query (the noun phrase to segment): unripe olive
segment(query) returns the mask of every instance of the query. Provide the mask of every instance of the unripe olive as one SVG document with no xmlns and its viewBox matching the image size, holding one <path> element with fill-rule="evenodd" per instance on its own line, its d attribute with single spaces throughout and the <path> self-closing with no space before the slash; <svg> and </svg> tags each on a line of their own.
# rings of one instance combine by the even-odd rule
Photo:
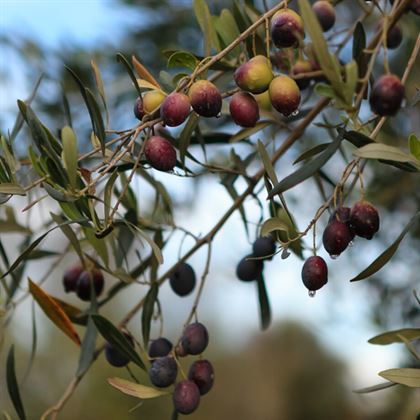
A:
<svg viewBox="0 0 420 420">
<path fill-rule="evenodd" d="M 313 69 L 310 61 L 304 60 L 298 60 L 293 66 L 291 70 L 291 74 L 294 75 L 299 75 L 311 72 Z M 302 78 L 294 79 L 300 90 L 306 89 L 310 84 L 311 80 L 311 78 L 307 77 L 306 78 Z"/>
<path fill-rule="evenodd" d="M 252 95 L 246 92 L 236 92 L 232 97 L 229 108 L 231 116 L 235 123 L 243 127 L 254 127 L 259 119 L 259 111 L 258 104 L 255 99 Z"/>
<path fill-rule="evenodd" d="M 304 26 L 301 17 L 297 13 L 290 9 L 281 9 L 273 15 L 271 22 L 271 36 L 275 46 L 279 48 L 296 47 L 299 43 L 300 40 L 304 38 Z"/>
<path fill-rule="evenodd" d="M 204 117 L 217 117 L 220 113 L 222 105 L 222 97 L 219 91 L 216 86 L 212 83 L 206 80 L 199 80 L 192 85 L 189 91 L 189 96 L 191 103 L 192 107 L 196 113 Z"/>
<path fill-rule="evenodd" d="M 188 116 L 190 112 L 190 101 L 187 95 L 179 92 L 173 92 L 165 98 L 161 106 L 161 115 L 163 122 L 167 125 L 171 127 L 175 127 L 181 124 L 185 121 Z"/>
<path fill-rule="evenodd" d="M 147 91 L 143 96 L 143 108 L 144 112 L 148 114 L 152 114 L 157 111 L 166 97 L 166 95 L 160 90 L 150 90 L 152 91 Z"/>
<path fill-rule="evenodd" d="M 245 63 L 238 67 L 234 74 L 234 79 L 237 85 L 243 90 L 253 93 L 261 93 L 267 90 L 270 83 L 273 78 L 273 74 L 270 62 L 264 55 L 257 55 Z"/>
<path fill-rule="evenodd" d="M 270 99 L 273 107 L 279 112 L 286 116 L 289 116 L 297 110 L 299 106 L 301 97 L 299 88 L 296 82 L 291 78 L 287 76 L 276 76 L 270 84 L 269 91 Z"/>
<path fill-rule="evenodd" d="M 260 109 L 261 110 L 268 111 L 272 111 L 272 107 L 270 99 L 268 90 L 260 94 L 257 94 L 254 96 L 257 102 Z"/>
<path fill-rule="evenodd" d="M 176 152 L 170 141 L 165 138 L 158 136 L 151 136 L 146 142 L 145 148 L 144 152 L 147 160 L 153 168 L 162 171 L 170 171 L 175 167 L 176 163 Z"/>
</svg>

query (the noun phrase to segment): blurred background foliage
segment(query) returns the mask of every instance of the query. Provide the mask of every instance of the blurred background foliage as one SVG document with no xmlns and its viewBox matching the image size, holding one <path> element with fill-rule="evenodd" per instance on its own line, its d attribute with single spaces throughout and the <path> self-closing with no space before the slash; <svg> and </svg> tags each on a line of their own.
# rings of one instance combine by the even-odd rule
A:
<svg viewBox="0 0 420 420">
<path fill-rule="evenodd" d="M 412 419 L 420 409 L 415 393 L 399 387 L 362 397 L 352 394 L 351 376 L 345 364 L 321 345 L 317 334 L 296 322 L 283 320 L 263 334 L 257 334 L 236 347 L 214 339 L 206 357 L 212 360 L 216 373 L 215 389 L 202 400 L 200 409 L 189 417 L 193 419 L 289 420 L 369 419 L 376 420 Z M 57 48 L 48 46 L 18 30 L 1 35 L 2 51 L 13 51 L 28 81 L 33 85 L 41 72 L 45 74 L 33 107 L 50 128 L 57 130 L 65 124 L 62 100 L 62 90 L 69 99 L 74 126 L 79 130 L 79 139 L 86 139 L 85 149 L 89 147 L 90 122 L 79 91 L 62 64 L 72 68 L 87 85 L 94 86 L 90 62 L 93 58 L 101 69 L 111 111 L 111 126 L 117 129 L 133 126 L 132 107 L 136 94 L 123 67 L 114 59 L 117 51 L 129 57 L 134 53 L 156 75 L 167 66 L 162 50 L 180 48 L 202 54 L 201 34 L 193 14 L 190 1 L 156 0 L 113 1 L 110 8 L 120 8 L 139 17 L 139 24 L 128 26 L 117 48 L 112 43 L 100 42 L 93 46 L 77 45 L 68 40 Z M 420 227 L 404 240 L 392 262 L 373 278 L 358 286 L 364 289 L 364 299 L 359 305 L 369 307 L 370 322 L 383 330 L 419 325 L 420 315 L 412 291 L 418 286 L 420 262 Z M 121 375 L 100 357 L 59 418 L 92 420 L 101 419 L 151 419 L 170 418 L 170 405 L 164 398 L 146 402 L 138 409 L 128 414 L 128 409 L 136 405 L 136 400 L 118 393 L 104 384 L 106 377 Z M 48 405 L 60 396 L 77 361 L 77 355 L 65 337 L 48 325 L 44 325 L 32 371 L 21 391 L 31 420 Z M 420 206 L 420 190 L 417 176 L 377 163 L 369 163 L 366 176 L 369 181 L 368 199 L 378 205 L 386 223 L 377 237 L 378 249 L 387 247 L 401 231 L 401 227 Z M 419 131 L 418 107 L 413 107 L 388 120 L 382 131 L 382 140 L 405 148 L 408 134 Z M 419 29 L 418 18 L 408 14 L 403 19 L 404 42 L 398 50 L 391 53 L 391 67 L 396 74 L 402 74 Z M 338 16 L 343 27 L 355 22 L 359 12 L 352 1 L 344 1 L 338 4 Z M 417 62 L 408 85 L 407 102 L 413 103 L 417 94 L 419 67 Z M 297 147 L 296 155 L 319 142 L 309 130 Z M 31 350 L 17 342 L 17 363 L 23 371 Z M 219 13 L 223 7 L 231 7 L 231 0 L 209 1 L 212 13 Z M 1 374 L 0 406 L 12 413 L 5 391 L 4 379 Z M 175 197 L 177 207 L 189 208 L 193 193 Z M 9 343 L 19 330 L 7 330 L 3 336 L 3 343 Z M 366 266 L 366 260 L 354 258 L 349 262 L 359 268 Z M 401 361 L 401 366 L 414 365 L 407 351 Z M 11 129 L 0 114 L 0 129 L 2 133 Z M 3 82 L 13 79 L 7 70 L 1 74 Z M 361 256 L 370 243 L 358 244 Z M 3 344 L 0 365 L 5 366 L 5 348 Z M 371 33 L 376 22 L 372 19 L 367 29 Z M 257 7 L 264 8 L 264 3 L 274 3 L 254 1 Z M 349 59 L 349 51 L 344 50 L 342 59 Z M 123 313 L 123 303 L 120 299 L 118 312 Z M 329 111 L 329 118 L 334 119 L 334 111 Z M 352 345 L 349 341 L 347 350 L 351 353 Z M 17 98 L 6 98 L 11 104 Z M 217 337 L 216 326 L 212 337 Z M 379 64 L 376 75 L 382 71 Z M 192 178 L 191 183 L 200 183 Z"/>
</svg>

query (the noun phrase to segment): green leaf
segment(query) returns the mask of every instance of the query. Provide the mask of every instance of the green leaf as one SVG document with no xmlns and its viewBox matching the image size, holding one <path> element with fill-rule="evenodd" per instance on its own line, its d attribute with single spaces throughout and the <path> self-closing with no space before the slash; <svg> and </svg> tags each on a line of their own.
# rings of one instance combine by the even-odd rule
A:
<svg viewBox="0 0 420 420">
<path fill-rule="evenodd" d="M 110 214 L 111 206 L 112 193 L 115 182 L 118 177 L 118 171 L 114 170 L 108 180 L 105 187 L 104 192 L 104 216 L 105 222 L 107 222 Z"/>
<path fill-rule="evenodd" d="M 123 64 L 136 89 L 138 93 L 138 96 L 141 97 L 142 93 L 142 91 L 137 81 L 137 79 L 130 64 L 123 54 L 121 53 L 117 53 L 116 55 L 117 61 Z"/>
<path fill-rule="evenodd" d="M 336 57 L 332 56 L 328 50 L 328 46 L 324 38 L 320 24 L 308 0 L 298 0 L 298 3 L 302 18 L 304 22 L 305 31 L 309 32 L 313 45 L 313 49 L 316 55 L 317 60 L 322 70 L 327 78 L 331 83 L 338 97 L 340 97 L 342 89 L 342 80 L 338 63 Z"/>
<path fill-rule="evenodd" d="M 146 240 L 152 249 L 153 252 L 157 261 L 161 264 L 163 263 L 163 256 L 160 249 L 154 241 L 146 234 L 139 228 L 136 226 L 134 226 L 137 231 L 140 235 L 140 236 Z"/>
<path fill-rule="evenodd" d="M 294 164 L 308 159 L 324 151 L 330 144 L 331 143 L 323 143 L 315 146 L 307 150 L 300 155 L 293 163 Z"/>
<path fill-rule="evenodd" d="M 260 316 L 261 326 L 262 330 L 266 330 L 270 326 L 271 320 L 271 311 L 269 299 L 264 279 L 262 272 L 257 279 L 257 286 L 259 303 L 260 311 Z"/>
<path fill-rule="evenodd" d="M 94 74 L 97 88 L 102 100 L 103 105 L 107 114 L 107 119 L 109 124 L 109 118 L 107 106 L 106 97 L 104 86 L 100 70 L 95 61 L 91 59 L 91 64 Z"/>
<path fill-rule="evenodd" d="M 384 382 L 386 383 L 381 383 L 373 386 L 355 390 L 353 392 L 361 394 L 375 392 L 381 390 L 397 385 L 396 383 L 390 382 Z"/>
<path fill-rule="evenodd" d="M 418 212 L 410 221 L 395 241 L 378 257 L 364 270 L 355 277 L 349 281 L 357 281 L 365 279 L 371 276 L 380 270 L 390 260 L 397 250 L 400 244 L 410 229 L 414 227 L 417 223 L 420 217 L 420 212 Z"/>
<path fill-rule="evenodd" d="M 259 153 L 264 166 L 265 171 L 273 184 L 273 185 L 277 183 L 278 183 L 278 179 L 268 153 L 264 145 L 261 140 L 258 140 L 257 144 Z"/>
<path fill-rule="evenodd" d="M 72 221 L 67 221 L 61 224 L 50 229 L 39 237 L 28 246 L 14 262 L 4 274 L 0 276 L 0 279 L 5 277 L 11 273 L 23 260 L 25 260 L 28 256 L 40 243 L 49 233 L 58 228 L 75 223 L 82 224 L 80 223 L 85 223 L 85 219 L 80 220 Z"/>
<path fill-rule="evenodd" d="M 24 121 L 22 113 L 19 113 L 16 118 L 10 137 L 11 143 L 14 140 L 21 129 Z M 30 96 L 27 100 L 23 102 L 29 106 L 35 97 L 38 89 L 45 74 L 41 74 L 38 79 Z"/>
<path fill-rule="evenodd" d="M 184 166 L 186 152 L 190 143 L 191 136 L 194 131 L 198 125 L 199 117 L 196 113 L 191 113 L 186 124 L 185 125 L 180 135 L 178 147 L 180 152 L 180 160 Z"/>
<path fill-rule="evenodd" d="M 86 102 L 91 119 L 94 132 L 100 141 L 102 154 L 105 156 L 106 143 L 106 137 L 105 128 L 103 120 L 99 106 L 93 93 L 89 88 L 85 88 L 86 94 Z"/>
<path fill-rule="evenodd" d="M 396 368 L 394 369 L 390 369 L 380 372 L 379 371 L 379 376 L 383 377 L 383 378 L 395 383 L 404 385 L 416 388 L 420 388 L 420 369 L 410 368 Z"/>
<path fill-rule="evenodd" d="M 278 217 L 274 217 L 266 220 L 263 224 L 261 228 L 261 233 L 260 231 L 261 236 L 268 236 L 271 232 L 276 231 L 281 231 L 286 232 L 288 237 L 289 237 L 289 225 L 287 224 L 279 218 Z"/>
<path fill-rule="evenodd" d="M 65 334 L 75 343 L 80 346 L 81 342 L 79 336 L 72 323 L 70 319 L 67 315 L 55 300 L 46 293 L 35 283 L 28 279 L 29 291 L 47 317 Z"/>
<path fill-rule="evenodd" d="M 358 81 L 358 67 L 356 62 L 357 61 L 353 60 L 346 64 L 345 67 L 346 81 L 344 85 L 344 96 L 346 100 L 347 105 L 350 106 L 352 105 L 352 99 L 355 92 Z"/>
<path fill-rule="evenodd" d="M 91 364 L 94 358 L 95 347 L 97 332 L 96 328 L 91 315 L 88 316 L 87 326 L 83 340 L 82 344 L 76 376 L 80 377 L 87 371 Z"/>
<path fill-rule="evenodd" d="M 50 212 L 51 217 L 58 226 L 62 232 L 67 238 L 71 244 L 73 248 L 78 255 L 80 260 L 84 262 L 84 257 L 80 242 L 77 237 L 72 228 L 69 224 L 64 224 L 64 219 L 60 216 Z"/>
<path fill-rule="evenodd" d="M 112 378 L 108 378 L 107 381 L 110 385 L 127 395 L 133 396 L 142 399 L 150 399 L 163 396 L 169 394 L 169 392 L 160 390 L 135 383 L 126 380 L 121 378 L 114 377 Z"/>
<path fill-rule="evenodd" d="M 17 195 L 21 195 L 25 196 L 26 194 L 25 190 L 19 185 L 18 184 L 8 183 L 1 183 L 0 186 L 0 193 L 7 194 Z"/>
<path fill-rule="evenodd" d="M 366 36 L 365 31 L 363 25 L 359 20 L 356 24 L 355 29 L 353 34 L 352 55 L 353 59 L 360 65 L 359 61 L 361 57 L 366 46 Z"/>
<path fill-rule="evenodd" d="M 234 18 L 231 12 L 227 9 L 223 9 L 220 15 L 220 17 L 214 16 L 214 26 L 216 31 L 220 37 L 223 42 L 223 46 L 225 47 L 234 41 L 240 34 L 238 27 Z M 241 51 L 240 46 L 236 46 L 226 57 L 232 59 L 237 58 Z"/>
<path fill-rule="evenodd" d="M 253 127 L 248 128 L 240 129 L 237 133 L 230 137 L 229 142 L 233 143 L 248 138 L 252 135 L 260 131 L 273 123 L 269 122 L 271 121 L 261 121 L 263 122 L 259 122 Z"/>
<path fill-rule="evenodd" d="M 391 161 L 396 162 L 405 162 L 410 163 L 420 168 L 420 162 L 413 156 L 402 151 L 398 148 L 384 144 L 380 143 L 373 143 L 362 147 L 354 151 L 353 153 L 355 156 L 367 159 L 378 159 Z"/>
<path fill-rule="evenodd" d="M 286 191 L 302 182 L 313 175 L 315 173 L 330 159 L 338 148 L 341 143 L 343 136 L 340 134 L 326 149 L 322 154 L 318 156 L 308 163 L 305 164 L 293 173 L 275 185 L 268 195 L 268 198 L 271 198 L 278 194 Z"/>
<path fill-rule="evenodd" d="M 99 315 L 95 314 L 91 316 L 99 332 L 107 342 L 108 342 L 123 355 L 136 364 L 145 371 L 146 367 L 140 357 L 137 353 L 128 339 L 109 321 L 105 318 Z"/>
<path fill-rule="evenodd" d="M 69 126 L 65 126 L 62 130 L 63 151 L 62 154 L 63 162 L 68 174 L 70 185 L 74 188 L 76 188 L 77 173 L 78 161 L 78 157 L 77 140 L 75 135 L 73 131 Z"/>
<path fill-rule="evenodd" d="M 92 247 L 98 254 L 106 266 L 110 265 L 109 264 L 109 260 L 108 251 L 105 239 L 101 239 L 96 236 L 93 228 L 84 228 L 83 230 L 85 234 L 86 238 L 91 245 Z"/>
<path fill-rule="evenodd" d="M 194 71 L 198 63 L 198 61 L 194 55 L 186 51 L 176 51 L 168 58 L 168 62 L 167 64 L 169 68 L 180 67 L 184 67 Z"/>
<path fill-rule="evenodd" d="M 217 34 L 213 25 L 212 17 L 209 10 L 208 6 L 205 0 L 194 0 L 193 4 L 193 8 L 198 22 L 201 29 L 204 35 L 204 54 L 209 57 L 212 45 L 218 52 L 220 49 L 219 40 L 218 42 Z"/>
<path fill-rule="evenodd" d="M 389 331 L 378 335 L 368 340 L 368 342 L 372 344 L 385 345 L 395 343 L 402 343 L 404 342 L 401 337 L 403 337 L 408 340 L 412 341 L 420 338 L 420 328 L 405 328 L 397 330 Z"/>
<path fill-rule="evenodd" d="M 410 153 L 418 160 L 420 160 L 420 140 L 415 134 L 411 134 L 409 137 L 408 142 Z"/>
<path fill-rule="evenodd" d="M 154 306 L 158 295 L 159 287 L 157 283 L 153 282 L 146 296 L 143 308 L 141 321 L 142 323 L 142 331 L 144 347 L 147 348 L 149 340 L 150 334 L 151 323 L 153 315 Z"/>
<path fill-rule="evenodd" d="M 14 348 L 13 344 L 10 348 L 7 358 L 6 371 L 6 377 L 8 392 L 11 400 L 20 420 L 25 420 L 26 418 L 25 412 L 20 395 L 19 388 L 16 377 L 15 367 Z"/>
</svg>

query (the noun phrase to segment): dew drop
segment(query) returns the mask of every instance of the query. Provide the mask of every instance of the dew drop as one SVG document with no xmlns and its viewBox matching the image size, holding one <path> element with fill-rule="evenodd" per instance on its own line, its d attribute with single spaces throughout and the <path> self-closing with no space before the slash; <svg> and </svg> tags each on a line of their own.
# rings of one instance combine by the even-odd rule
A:
<svg viewBox="0 0 420 420">
<path fill-rule="evenodd" d="M 311 297 L 311 298 L 315 297 L 316 293 L 317 292 L 313 290 L 309 290 L 308 293 L 309 297 Z"/>
<path fill-rule="evenodd" d="M 352 241 L 350 241 L 348 245 L 348 247 L 353 247 L 354 246 L 354 242 Z"/>
<path fill-rule="evenodd" d="M 340 255 L 330 255 L 331 259 L 336 260 L 339 256 Z"/>
<path fill-rule="evenodd" d="M 216 118 L 220 118 L 222 115 L 222 114 L 220 111 L 216 116 Z"/>
<path fill-rule="evenodd" d="M 298 115 L 300 111 L 298 110 L 300 109 L 296 109 L 295 111 L 291 113 L 291 116 L 294 117 Z"/>
</svg>

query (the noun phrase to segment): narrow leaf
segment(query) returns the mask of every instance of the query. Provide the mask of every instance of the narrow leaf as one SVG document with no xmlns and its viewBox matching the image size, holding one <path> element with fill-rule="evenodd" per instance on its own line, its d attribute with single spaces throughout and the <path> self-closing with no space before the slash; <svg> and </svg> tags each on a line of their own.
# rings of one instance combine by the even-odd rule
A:
<svg viewBox="0 0 420 420">
<path fill-rule="evenodd" d="M 294 164 L 295 164 L 308 159 L 324 151 L 330 144 L 331 143 L 321 143 L 307 150 L 300 155 L 293 163 Z"/>
<path fill-rule="evenodd" d="M 144 370 L 147 370 L 143 362 L 140 357 L 137 353 L 128 339 L 109 321 L 105 318 L 96 314 L 91 316 L 97 329 L 107 342 L 108 342 L 122 354 L 130 360 L 135 363 Z"/>
<path fill-rule="evenodd" d="M 396 368 L 394 369 L 390 369 L 380 372 L 379 371 L 379 376 L 383 377 L 383 378 L 395 383 L 405 385 L 411 387 L 420 388 L 420 369 L 410 368 Z"/>
<path fill-rule="evenodd" d="M 420 162 L 413 156 L 402 151 L 398 148 L 384 144 L 377 143 L 373 143 L 362 147 L 354 151 L 353 153 L 355 156 L 367 159 L 379 159 L 392 161 L 399 162 L 407 162 L 420 167 Z"/>
<path fill-rule="evenodd" d="M 123 393 L 132 396 L 142 399 L 150 399 L 170 394 L 168 392 L 149 387 L 139 384 L 131 382 L 121 378 L 114 377 L 112 378 L 108 378 L 107 381 L 109 384 Z"/>
<path fill-rule="evenodd" d="M 404 341 L 400 338 L 403 337 L 410 341 L 412 341 L 420 338 L 420 328 L 405 328 L 403 329 L 395 330 L 386 332 L 378 335 L 368 340 L 368 342 L 372 344 L 385 345 L 393 343 L 401 343 Z"/>
<path fill-rule="evenodd" d="M 260 316 L 261 326 L 262 330 L 266 330 L 270 326 L 271 320 L 271 311 L 269 299 L 263 275 L 262 274 L 257 277 L 258 300 L 259 298 Z"/>
<path fill-rule="evenodd" d="M 20 420 L 25 420 L 26 417 L 22 401 L 20 395 L 19 389 L 16 377 L 15 369 L 14 346 L 12 345 L 10 349 L 7 357 L 6 372 L 6 376 L 8 392 L 11 400 Z"/>
<path fill-rule="evenodd" d="M 138 96 L 141 97 L 142 93 L 142 92 L 139 85 L 138 86 L 137 80 L 134 74 L 131 66 L 125 57 L 122 53 L 117 53 L 116 55 L 117 61 L 123 64 L 137 91 L 138 92 Z"/>
<path fill-rule="evenodd" d="M 159 287 L 157 283 L 153 282 L 145 298 L 142 314 L 142 333 L 143 337 L 144 347 L 147 348 L 149 340 L 150 334 L 151 323 L 153 315 L 154 306 L 158 295 Z"/>
<path fill-rule="evenodd" d="M 0 193 L 4 194 L 21 195 L 23 196 L 27 194 L 26 193 L 25 191 L 20 185 L 12 183 L 1 183 L 0 186 Z"/>
<path fill-rule="evenodd" d="M 74 342 L 78 345 L 82 344 L 77 332 L 74 327 L 70 319 L 62 309 L 53 298 L 52 298 L 46 293 L 35 283 L 28 278 L 29 290 L 33 297 L 39 305 L 47 317 L 62 331 Z"/>
<path fill-rule="evenodd" d="M 185 125 L 180 135 L 178 147 L 180 152 L 180 159 L 183 165 L 184 165 L 186 153 L 191 140 L 191 136 L 198 125 L 199 117 L 196 113 L 191 113 L 186 124 Z"/>
<path fill-rule="evenodd" d="M 390 247 L 389 247 L 378 257 L 364 270 L 355 277 L 349 281 L 358 281 L 370 277 L 378 271 L 390 260 L 397 250 L 400 244 L 410 229 L 414 227 L 417 223 L 420 217 L 420 212 L 418 212 L 410 221 L 398 237 L 393 243 Z"/>
<path fill-rule="evenodd" d="M 410 153 L 418 160 L 420 160 L 420 140 L 415 134 L 411 134 L 409 137 L 408 142 Z"/>
<path fill-rule="evenodd" d="M 76 137 L 73 131 L 69 126 L 65 126 L 62 130 L 63 152 L 62 151 L 64 165 L 67 171 L 70 183 L 73 188 L 76 188 L 77 172 L 77 162 L 78 158 L 77 141 Z"/>
<path fill-rule="evenodd" d="M 252 135 L 260 131 L 270 125 L 271 125 L 271 121 L 261 121 L 263 122 L 258 122 L 254 127 L 246 128 L 239 130 L 237 133 L 230 137 L 229 142 L 233 143 L 248 138 Z"/>
<path fill-rule="evenodd" d="M 145 79 L 159 89 L 161 89 L 160 85 L 150 72 L 146 69 L 146 67 L 142 65 L 138 59 L 133 55 L 132 58 L 132 62 L 137 73 L 141 79 Z"/>
<path fill-rule="evenodd" d="M 313 175 L 316 172 L 330 159 L 338 148 L 341 143 L 343 136 L 340 134 L 326 149 L 322 154 L 318 156 L 308 163 L 305 164 L 296 171 L 281 181 L 273 187 L 268 196 L 269 199 L 280 193 L 284 192 L 302 182 Z"/>
<path fill-rule="evenodd" d="M 91 316 L 88 316 L 87 326 L 83 340 L 80 354 L 78 368 L 75 376 L 82 376 L 87 370 L 90 366 L 93 360 L 94 356 L 96 338 L 97 334 L 97 330 Z"/>
<path fill-rule="evenodd" d="M 389 388 L 398 384 L 391 382 L 384 382 L 386 383 L 381 383 L 373 386 L 355 390 L 353 392 L 361 394 L 374 392 L 388 388 Z"/>
<path fill-rule="evenodd" d="M 283 231 L 287 233 L 287 236 L 289 236 L 289 226 L 279 218 L 278 217 L 274 217 L 266 220 L 263 224 L 261 228 L 261 236 L 268 236 L 271 232 L 276 231 Z"/>
</svg>

